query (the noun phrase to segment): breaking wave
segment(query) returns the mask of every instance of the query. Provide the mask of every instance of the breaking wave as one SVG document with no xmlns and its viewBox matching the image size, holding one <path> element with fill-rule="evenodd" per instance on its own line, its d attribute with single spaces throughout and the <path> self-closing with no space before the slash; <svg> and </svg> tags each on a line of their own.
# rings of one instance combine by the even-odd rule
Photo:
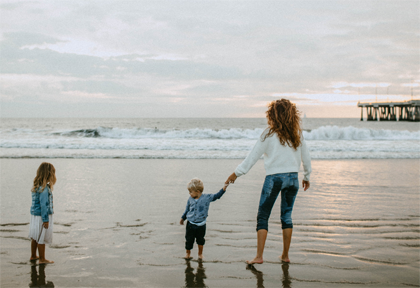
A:
<svg viewBox="0 0 420 288">
<path fill-rule="evenodd" d="M 191 158 L 238 159 L 246 157 L 264 130 L 263 128 L 249 129 L 232 128 L 228 129 L 202 129 L 198 128 L 181 130 L 174 129 L 140 128 L 115 128 L 99 127 L 92 129 L 56 130 L 12 129 L 0 131 L 0 157 L 10 157 L 14 158 L 25 157 L 106 158 L 174 158 L 187 159 Z M 380 158 L 384 159 L 401 158 L 420 158 L 420 131 L 407 131 L 348 127 L 328 126 L 321 127 L 303 132 L 313 159 L 367 159 Z"/>
<path fill-rule="evenodd" d="M 130 139 L 153 138 L 189 138 L 212 139 L 210 138 L 219 139 L 257 139 L 264 129 L 238 129 L 234 128 L 217 130 L 213 129 L 197 129 L 199 128 L 184 130 L 162 130 L 154 128 L 133 128 L 129 129 L 113 128 L 99 127 L 95 129 L 84 129 L 51 133 L 54 135 L 77 137 L 98 137 L 118 139 Z"/>
<path fill-rule="evenodd" d="M 420 140 L 420 131 L 411 132 L 407 131 L 388 130 L 382 129 L 377 130 L 364 128 L 357 128 L 350 126 L 346 127 L 330 126 L 322 126 L 318 128 L 308 132 L 304 131 L 304 135 L 305 139 L 310 140 L 396 140 L 394 141 L 403 140 Z"/>
<path fill-rule="evenodd" d="M 153 128 L 135 128 L 127 129 L 99 127 L 95 129 L 84 129 L 50 133 L 51 135 L 73 137 L 84 137 L 120 139 L 164 138 L 173 139 L 189 139 L 193 138 L 202 139 L 258 139 L 264 130 L 260 128 L 252 129 L 240 129 L 236 128 L 226 129 L 204 129 L 170 130 L 164 130 Z M 329 126 L 323 126 L 309 131 L 302 131 L 306 140 L 391 140 L 395 141 L 402 140 L 420 140 L 420 131 L 411 132 L 407 131 L 389 130 L 381 129 L 377 130 L 364 128 Z"/>
</svg>

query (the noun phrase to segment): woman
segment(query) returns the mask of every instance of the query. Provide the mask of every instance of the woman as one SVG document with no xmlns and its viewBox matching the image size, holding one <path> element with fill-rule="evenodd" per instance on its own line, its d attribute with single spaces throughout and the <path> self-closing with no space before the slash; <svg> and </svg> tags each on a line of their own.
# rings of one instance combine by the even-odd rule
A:
<svg viewBox="0 0 420 288">
<path fill-rule="evenodd" d="M 299 188 L 298 173 L 301 161 L 303 163 L 304 173 L 304 177 L 302 184 L 305 192 L 310 186 L 309 178 L 311 171 L 311 162 L 309 152 L 304 139 L 303 139 L 299 113 L 295 105 L 288 100 L 282 99 L 269 103 L 266 115 L 269 127 L 263 132 L 253 149 L 246 158 L 227 179 L 226 184 L 234 183 L 237 178 L 247 173 L 257 161 L 264 153 L 264 164 L 266 172 L 266 177 L 261 194 L 257 219 L 257 252 L 256 257 L 252 260 L 246 262 L 249 264 L 263 264 L 263 253 L 268 231 L 268 220 L 273 206 L 280 192 L 281 192 L 281 221 L 283 233 L 283 252 L 281 258 L 283 262 L 290 262 L 288 253 L 291 241 L 293 226 L 291 215 L 295 199 Z"/>
</svg>

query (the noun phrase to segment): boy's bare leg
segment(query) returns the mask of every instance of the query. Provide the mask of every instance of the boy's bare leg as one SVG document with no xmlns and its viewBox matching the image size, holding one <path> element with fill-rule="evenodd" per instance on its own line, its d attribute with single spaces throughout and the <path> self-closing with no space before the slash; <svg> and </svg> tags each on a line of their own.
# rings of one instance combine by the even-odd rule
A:
<svg viewBox="0 0 420 288">
<path fill-rule="evenodd" d="M 38 245 L 39 257 L 39 264 L 50 264 L 55 262 L 53 261 L 52 261 L 45 259 L 45 244 L 38 244 L 37 247 Z"/>
<path fill-rule="evenodd" d="M 30 259 L 31 261 L 36 260 L 40 259 L 39 258 L 36 254 L 37 249 L 38 245 L 36 241 L 33 239 L 32 238 L 31 245 L 31 255 Z"/>
<path fill-rule="evenodd" d="M 266 240 L 268 231 L 264 229 L 261 229 L 257 231 L 257 254 L 256 256 L 253 260 L 249 261 L 245 261 L 249 264 L 262 264 L 263 262 L 263 254 Z"/>
<path fill-rule="evenodd" d="M 205 246 L 201 245 L 198 245 L 198 258 L 201 260 L 203 260 L 203 247 Z"/>
<path fill-rule="evenodd" d="M 189 255 L 191 254 L 191 250 L 186 250 L 186 256 L 183 258 L 188 260 L 191 259 L 193 258 Z"/>
<path fill-rule="evenodd" d="M 288 229 L 283 229 L 282 234 L 283 232 L 283 252 L 281 258 L 282 261 L 288 263 L 290 262 L 289 256 L 288 254 L 291 242 L 293 228 L 286 228 Z"/>
</svg>

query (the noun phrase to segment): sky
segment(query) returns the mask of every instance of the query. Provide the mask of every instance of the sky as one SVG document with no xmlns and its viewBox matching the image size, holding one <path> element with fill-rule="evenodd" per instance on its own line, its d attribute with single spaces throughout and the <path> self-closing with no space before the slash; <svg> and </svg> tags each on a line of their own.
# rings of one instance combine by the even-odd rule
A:
<svg viewBox="0 0 420 288">
<path fill-rule="evenodd" d="M 0 0 L 0 57 L 1 117 L 263 117 L 268 102 L 282 98 L 291 99 L 307 117 L 360 117 L 357 101 L 402 101 L 420 98 L 420 1 L 403 0 L 359 1 L 355 0 L 223 1 L 142 1 L 126 0 L 16 1 Z"/>
</svg>

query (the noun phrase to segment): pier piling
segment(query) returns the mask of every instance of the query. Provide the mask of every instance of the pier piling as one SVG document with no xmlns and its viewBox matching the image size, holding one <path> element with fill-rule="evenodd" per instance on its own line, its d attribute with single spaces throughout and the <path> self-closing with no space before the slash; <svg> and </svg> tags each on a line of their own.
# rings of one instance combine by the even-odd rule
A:
<svg viewBox="0 0 420 288">
<path fill-rule="evenodd" d="M 366 108 L 367 117 L 367 121 L 416 121 L 416 122 L 420 121 L 420 100 L 409 100 L 411 101 L 395 102 L 359 102 L 357 107 L 361 107 L 361 121 L 363 121 L 363 109 Z M 397 115 L 399 110 L 399 116 Z"/>
</svg>

